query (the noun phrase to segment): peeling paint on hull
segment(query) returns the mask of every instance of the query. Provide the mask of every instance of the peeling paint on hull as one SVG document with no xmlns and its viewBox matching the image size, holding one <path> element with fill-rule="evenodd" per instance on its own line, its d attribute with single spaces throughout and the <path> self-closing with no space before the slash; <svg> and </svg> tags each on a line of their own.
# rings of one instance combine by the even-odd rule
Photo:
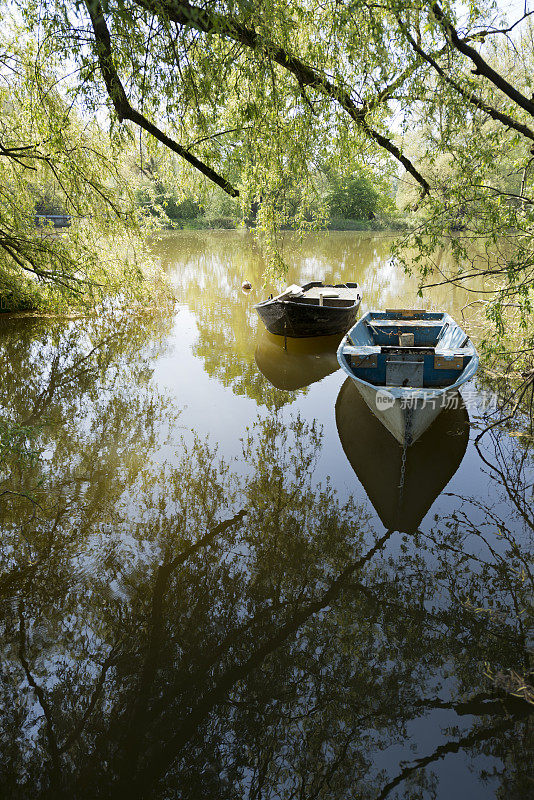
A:
<svg viewBox="0 0 534 800">
<path fill-rule="evenodd" d="M 406 407 L 403 398 L 391 397 L 392 405 L 379 407 L 377 400 L 377 395 L 382 397 L 387 394 L 387 389 L 374 388 L 354 381 L 358 390 L 369 408 L 401 445 L 411 445 L 428 429 L 446 405 L 449 397 L 455 392 L 442 392 L 439 396 L 429 393 L 429 397 L 419 397 L 414 399 L 410 407 Z"/>
<path fill-rule="evenodd" d="M 293 303 L 286 301 L 278 301 L 267 306 L 257 306 L 256 310 L 268 330 L 272 334 L 297 338 L 312 337 L 320 335 L 330 335 L 345 333 L 354 323 L 356 319 L 359 305 L 348 308 L 336 308 L 315 306 Z"/>
</svg>

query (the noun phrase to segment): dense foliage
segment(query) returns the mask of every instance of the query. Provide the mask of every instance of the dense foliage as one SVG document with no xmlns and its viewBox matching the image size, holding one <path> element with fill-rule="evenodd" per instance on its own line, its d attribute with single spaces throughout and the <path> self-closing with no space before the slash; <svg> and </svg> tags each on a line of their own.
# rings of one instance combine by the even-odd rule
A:
<svg viewBox="0 0 534 800">
<path fill-rule="evenodd" d="M 331 215 L 348 219 L 373 219 L 378 211 L 380 197 L 378 192 L 368 178 L 361 174 L 354 174 L 343 180 L 335 181 L 328 195 L 329 210 Z"/>
<path fill-rule="evenodd" d="M 125 186 L 120 181 L 117 154 L 102 142 L 90 152 L 80 139 L 88 133 L 81 119 L 96 119 L 110 127 L 113 142 L 128 150 L 138 175 L 177 189 L 176 207 L 188 196 L 206 206 L 212 186 L 228 196 L 232 214 L 254 221 L 272 268 L 284 269 L 273 232 L 287 222 L 304 229 L 324 224 L 330 212 L 374 214 L 374 185 L 361 194 L 356 207 L 348 197 L 362 169 L 388 183 L 419 220 L 409 265 L 419 267 L 423 281 L 484 279 L 489 292 L 483 307 L 500 335 L 517 320 L 523 350 L 531 351 L 530 321 L 534 275 L 533 208 L 534 103 L 532 99 L 533 31 L 528 10 L 507 22 L 492 0 L 468 5 L 452 2 L 388 0 L 378 5 L 361 0 L 349 3 L 249 2 L 210 0 L 200 5 L 183 0 L 112 0 L 108 3 L 29 0 L 18 4 L 17 20 L 41 43 L 27 58 L 38 93 L 30 97 L 31 123 L 45 128 L 35 132 L 13 107 L 18 120 L 3 134 L 3 186 L 12 187 L 18 204 L 31 155 L 40 170 L 52 172 L 80 216 L 91 214 L 108 225 L 116 212 L 124 223 Z M 73 247 L 86 245 L 80 232 L 66 245 L 29 247 L 27 237 L 18 238 L 22 218 L 28 215 L 28 203 L 11 222 L 11 239 L 2 236 L 4 258 L 24 272 L 28 266 L 42 281 L 53 279 L 74 288 L 102 263 L 87 246 L 76 269 L 64 267 Z M 439 275 L 438 253 L 451 231 L 458 264 L 453 274 Z M 51 75 L 55 60 L 74 67 L 57 90 Z M 326 193 L 317 175 L 337 175 L 338 189 Z M 71 107 L 79 109 L 78 133 L 72 121 Z M 152 163 L 158 163 L 157 175 L 149 175 Z M 63 125 L 67 108 L 71 125 Z M 4 73 L 12 62 L 3 58 Z"/>
<path fill-rule="evenodd" d="M 139 235 L 136 205 L 128 184 L 123 143 L 111 140 L 93 120 L 86 121 L 74 110 L 58 80 L 60 55 L 56 50 L 57 42 L 27 43 L 21 31 L 16 38 L 0 37 L 0 191 L 0 301 L 2 309 L 57 307 L 97 302 L 105 296 L 139 296 L 143 282 L 150 272 L 150 263 Z M 44 217 L 36 227 L 36 215 L 63 214 L 72 223 L 66 232 L 59 235 Z"/>
</svg>

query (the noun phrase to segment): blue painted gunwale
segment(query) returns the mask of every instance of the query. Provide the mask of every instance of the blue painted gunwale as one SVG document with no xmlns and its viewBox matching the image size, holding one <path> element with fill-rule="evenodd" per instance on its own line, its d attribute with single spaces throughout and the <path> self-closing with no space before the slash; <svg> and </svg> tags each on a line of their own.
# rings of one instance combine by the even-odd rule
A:
<svg viewBox="0 0 534 800">
<path fill-rule="evenodd" d="M 385 381 L 385 355 L 379 352 L 385 341 L 378 345 L 375 340 L 382 338 L 374 335 L 369 323 L 378 331 L 381 321 L 403 320 L 402 312 L 367 311 L 348 332 L 339 345 L 337 356 L 340 366 L 356 384 L 361 384 L 376 392 L 385 390 L 394 398 L 402 401 L 412 398 L 431 400 L 444 394 L 457 390 L 474 376 L 479 366 L 479 359 L 476 349 L 465 332 L 447 312 L 420 312 L 417 321 L 420 325 L 411 320 L 409 325 L 395 327 L 395 332 L 410 332 L 415 334 L 415 346 L 435 347 L 436 355 L 445 354 L 449 351 L 460 352 L 469 359 L 459 376 L 455 370 L 439 370 L 440 377 L 444 380 L 448 378 L 452 381 L 444 386 L 437 387 L 425 386 L 421 388 L 396 386 L 386 386 Z M 356 351 L 360 354 L 383 356 L 384 366 L 382 383 L 371 383 L 360 375 L 356 375 L 348 359 Z M 439 326 L 443 333 L 436 345 L 426 343 L 429 339 L 429 332 Z M 365 377 L 376 376 L 376 371 L 360 369 L 359 373 L 365 373 Z M 423 382 L 428 376 L 426 362 Z M 467 340 L 464 347 L 459 346 Z"/>
</svg>

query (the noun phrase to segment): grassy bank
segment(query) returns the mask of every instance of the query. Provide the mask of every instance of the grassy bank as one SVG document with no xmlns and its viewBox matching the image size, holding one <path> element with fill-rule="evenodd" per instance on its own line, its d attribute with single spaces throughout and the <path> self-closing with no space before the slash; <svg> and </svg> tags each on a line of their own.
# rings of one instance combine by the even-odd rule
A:
<svg viewBox="0 0 534 800">
<path fill-rule="evenodd" d="M 329 220 L 327 231 L 399 231 L 406 230 L 411 227 L 410 220 L 404 218 L 372 219 L 359 220 L 334 217 Z M 194 219 L 174 220 L 165 228 L 179 230 L 197 230 L 238 229 L 244 226 L 243 221 L 234 219 L 230 217 L 223 217 L 211 218 L 199 217 Z M 282 229 L 292 230 L 292 226 L 282 226 Z"/>
</svg>

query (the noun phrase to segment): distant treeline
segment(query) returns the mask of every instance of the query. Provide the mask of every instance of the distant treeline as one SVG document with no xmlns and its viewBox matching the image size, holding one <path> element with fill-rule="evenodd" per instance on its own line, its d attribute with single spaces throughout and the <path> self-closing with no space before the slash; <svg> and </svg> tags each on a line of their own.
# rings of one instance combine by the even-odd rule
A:
<svg viewBox="0 0 534 800">
<path fill-rule="evenodd" d="M 328 212 L 328 228 L 332 230 L 369 230 L 400 229 L 407 226 L 407 218 L 396 213 L 393 199 L 390 192 L 374 184 L 373 179 L 362 171 L 357 171 L 346 177 L 323 176 L 317 193 L 318 201 L 324 204 Z M 163 226 L 171 228 L 188 228 L 193 229 L 216 228 L 230 229 L 240 227 L 244 224 L 254 226 L 254 218 L 244 220 L 238 203 L 222 193 L 216 193 L 206 200 L 200 201 L 196 198 L 185 196 L 176 189 L 169 187 L 157 178 L 136 191 L 137 203 L 147 214 L 158 219 Z M 294 214 L 289 213 L 287 223 L 281 227 L 292 228 L 298 209 L 298 188 L 289 187 L 285 195 L 285 200 L 291 208 L 292 191 L 294 196 Z"/>
</svg>

